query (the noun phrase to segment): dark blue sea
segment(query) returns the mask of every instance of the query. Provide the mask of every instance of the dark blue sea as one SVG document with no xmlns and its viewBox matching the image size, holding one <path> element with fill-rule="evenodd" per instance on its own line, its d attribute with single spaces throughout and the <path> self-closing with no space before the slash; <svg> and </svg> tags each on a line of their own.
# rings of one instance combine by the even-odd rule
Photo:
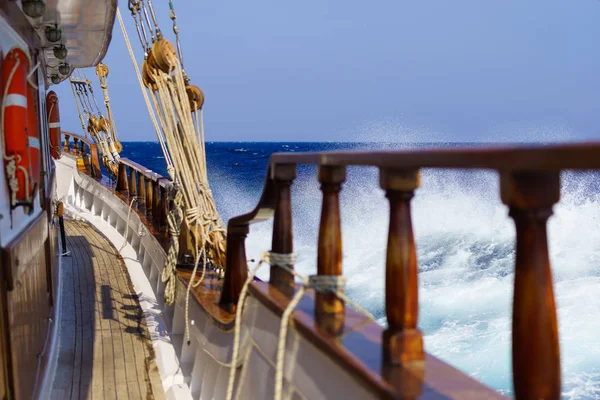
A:
<svg viewBox="0 0 600 400">
<path fill-rule="evenodd" d="M 426 350 L 504 393 L 511 394 L 510 336 L 514 258 L 514 226 L 500 200 L 497 173 L 488 171 L 423 170 L 422 184 L 413 201 L 413 219 L 419 257 L 420 327 L 424 331 Z M 558 312 L 563 378 L 563 394 L 565 398 L 582 399 L 600 398 L 600 256 L 600 179 L 593 173 L 563 173 L 562 178 L 562 199 L 549 223 L 549 243 Z M 388 205 L 378 182 L 378 172 L 372 168 L 349 168 L 347 181 L 341 194 L 341 204 L 344 256 L 344 273 L 348 278 L 347 293 L 356 301 L 373 313 L 381 324 L 385 324 L 384 303 L 384 272 L 388 217 Z M 273 152 L 396 149 L 435 146 L 457 146 L 453 144 L 313 143 L 231 143 L 213 142 L 206 145 L 210 185 L 219 211 L 226 222 L 230 217 L 251 211 L 260 197 L 269 158 Z M 294 244 L 300 273 L 310 274 L 316 272 L 316 251 L 321 197 L 314 167 L 301 167 L 292 190 L 294 222 Z M 165 163 L 158 143 L 131 142 L 124 144 L 122 155 L 166 176 Z M 266 222 L 252 227 L 247 242 L 248 259 L 257 258 L 261 252 L 271 248 L 271 224 Z"/>
</svg>

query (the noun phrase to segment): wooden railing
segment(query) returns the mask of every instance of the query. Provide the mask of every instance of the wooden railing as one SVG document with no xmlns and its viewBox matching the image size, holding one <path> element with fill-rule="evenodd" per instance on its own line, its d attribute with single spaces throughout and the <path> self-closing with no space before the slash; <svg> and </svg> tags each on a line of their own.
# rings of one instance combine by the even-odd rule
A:
<svg viewBox="0 0 600 400">
<path fill-rule="evenodd" d="M 150 222 L 156 233 L 164 234 L 167 230 L 167 216 L 169 211 L 168 192 L 171 186 L 171 180 L 127 158 L 120 158 L 118 165 L 118 173 L 114 190 L 123 197 L 125 201 L 130 201 L 135 197 L 133 208 L 146 218 L 146 222 Z M 92 177 L 98 179 L 102 178 L 100 167 L 97 146 L 91 139 L 69 132 L 62 132 L 64 139 L 64 152 L 78 157 L 84 162 L 84 166 Z"/>
<path fill-rule="evenodd" d="M 126 158 L 121 158 L 119 163 L 118 174 L 116 182 L 115 190 L 130 201 L 135 197 L 134 207 L 143 215 L 152 222 L 157 231 L 164 234 L 167 230 L 167 217 L 170 207 L 168 197 L 168 193 L 171 187 L 171 183 L 170 179 L 148 169 L 141 165 Z"/>
<path fill-rule="evenodd" d="M 500 178 L 500 195 L 516 225 L 516 254 L 512 333 L 514 393 L 518 399 L 540 398 L 559 399 L 561 385 L 557 322 L 546 235 L 546 222 L 560 196 L 560 171 L 574 169 L 600 169 L 600 143 L 526 147 L 473 148 L 385 152 L 280 153 L 272 155 L 261 199 L 253 212 L 230 219 L 228 224 L 226 270 L 222 285 L 216 284 L 195 289 L 205 291 L 194 296 L 201 306 L 218 321 L 223 310 L 234 311 L 247 275 L 245 240 L 251 224 L 273 218 L 272 252 L 293 253 L 291 189 L 299 164 L 316 164 L 323 195 L 318 244 L 317 275 L 342 275 L 342 244 L 339 195 L 346 177 L 346 167 L 351 165 L 378 167 L 380 183 L 390 204 L 390 219 L 386 261 L 385 304 L 388 327 L 380 333 L 380 339 L 366 343 L 380 348 L 382 365 L 360 366 L 373 356 L 362 356 L 359 348 L 349 357 L 350 348 L 333 344 L 328 337 L 335 338 L 344 328 L 350 311 L 334 294 L 316 293 L 314 304 L 314 318 L 297 325 L 326 351 L 334 353 L 360 375 L 373 375 L 365 379 L 378 387 L 385 396 L 391 396 L 423 393 L 424 364 L 433 363 L 428 378 L 442 381 L 452 374 L 448 366 L 441 365 L 424 352 L 422 334 L 418 328 L 418 269 L 411 214 L 411 200 L 418 186 L 420 168 L 488 169 L 498 171 Z M 155 236 L 164 240 L 167 226 L 169 180 L 126 158 L 121 158 L 114 191 L 126 201 L 136 196 L 135 209 L 153 229 Z M 276 292 L 289 299 L 296 288 L 293 277 L 281 268 L 271 267 L 269 290 L 251 286 L 251 291 L 279 311 L 286 305 Z M 80 156 L 90 154 L 90 167 L 98 158 L 95 145 L 81 136 L 65 133 L 65 152 Z M 220 310 L 214 307 L 214 293 L 219 296 Z M 223 327 L 232 327 L 232 316 Z M 69 144 L 69 136 L 75 140 L 72 148 Z M 374 328 L 368 332 L 379 332 Z"/>
<path fill-rule="evenodd" d="M 84 167 L 87 168 L 91 176 L 98 179 L 102 177 L 97 146 L 92 139 L 70 132 L 62 132 L 64 139 L 64 143 L 63 152 L 76 156 L 80 156 L 82 161 L 84 162 Z M 71 137 L 73 141 L 71 144 Z"/>
<path fill-rule="evenodd" d="M 560 171 L 568 169 L 600 169 L 600 143 L 586 144 L 518 147 L 472 148 L 387 152 L 282 153 L 272 155 L 262 196 L 256 208 L 249 213 L 229 220 L 227 242 L 227 265 L 221 299 L 222 306 L 231 307 L 235 305 L 247 275 L 247 264 L 244 241 L 251 224 L 274 217 L 272 252 L 289 253 L 293 251 L 292 213 L 290 187 L 295 178 L 297 164 L 315 164 L 318 168 L 318 177 L 323 195 L 318 244 L 317 275 L 342 275 L 342 240 L 338 196 L 346 177 L 346 166 L 351 165 L 379 167 L 379 179 L 390 205 L 390 217 L 386 261 L 385 304 L 388 327 L 381 335 L 381 348 L 384 367 L 402 366 L 419 368 L 425 358 L 422 333 L 418 328 L 418 267 L 411 215 L 411 200 L 419 184 L 420 168 L 492 169 L 500 173 L 500 196 L 516 226 L 516 255 L 512 326 L 512 343 L 514 392 L 518 399 L 559 399 L 561 387 L 559 346 L 556 311 L 548 252 L 546 223 L 560 195 Z M 314 316 L 320 331 L 335 336 L 344 325 L 344 303 L 332 294 L 316 293 Z M 280 268 L 271 267 L 270 285 L 289 297 L 294 288 L 294 278 Z"/>
</svg>

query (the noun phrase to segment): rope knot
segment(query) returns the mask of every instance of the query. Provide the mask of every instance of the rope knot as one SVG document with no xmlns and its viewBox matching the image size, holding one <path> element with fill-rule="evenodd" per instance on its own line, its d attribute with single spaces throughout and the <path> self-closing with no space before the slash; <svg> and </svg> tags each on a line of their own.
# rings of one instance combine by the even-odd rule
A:
<svg viewBox="0 0 600 400">
<path fill-rule="evenodd" d="M 267 251 L 262 253 L 261 258 L 264 262 L 272 266 L 289 267 L 294 265 L 296 261 L 296 257 L 295 253 L 276 253 L 271 251 Z"/>
<path fill-rule="evenodd" d="M 346 276 L 336 275 L 312 275 L 308 277 L 308 282 L 307 286 L 314 289 L 317 292 L 328 292 L 336 294 L 344 292 L 347 280 Z"/>
</svg>

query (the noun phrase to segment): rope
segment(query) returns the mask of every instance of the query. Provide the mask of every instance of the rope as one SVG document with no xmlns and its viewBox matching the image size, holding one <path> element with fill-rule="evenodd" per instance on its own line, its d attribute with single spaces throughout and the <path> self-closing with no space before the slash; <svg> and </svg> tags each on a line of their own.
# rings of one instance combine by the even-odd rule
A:
<svg viewBox="0 0 600 400">
<path fill-rule="evenodd" d="M 227 400 L 232 400 L 235 378 L 236 362 L 238 357 L 240 342 L 240 331 L 243 308 L 247 295 L 248 287 L 261 266 L 267 264 L 280 267 L 289 273 L 302 280 L 302 285 L 292 298 L 282 315 L 277 348 L 274 399 L 281 400 L 283 391 L 283 377 L 287 336 L 291 315 L 308 288 L 320 292 L 331 292 L 366 318 L 361 322 L 350 328 L 341 336 L 342 338 L 349 333 L 354 331 L 365 324 L 376 320 L 370 313 L 349 299 L 343 292 L 346 278 L 342 276 L 313 275 L 305 277 L 290 267 L 295 264 L 295 253 L 284 254 L 271 252 L 263 252 L 257 264 L 250 273 L 242 288 L 237 305 L 232 360 L 230 367 L 230 374 L 226 396 Z"/>
<path fill-rule="evenodd" d="M 172 19 L 173 23 L 173 31 L 175 35 L 176 39 L 176 46 L 178 55 L 182 68 L 183 72 L 185 70 L 184 67 L 184 63 L 182 50 L 179 37 L 179 28 L 178 28 L 176 20 L 177 18 L 174 6 L 172 0 L 169 0 L 170 18 Z"/>
<path fill-rule="evenodd" d="M 80 121 L 81 123 L 82 129 L 84 133 L 85 137 L 89 137 L 88 134 L 85 124 L 80 106 L 80 104 L 77 98 L 77 93 L 76 95 L 75 87 L 72 81 L 70 81 L 71 85 L 71 87 L 76 104 Z"/>
<path fill-rule="evenodd" d="M 124 23 L 118 8 L 117 9 L 117 15 L 126 45 L 128 49 L 131 60 L 133 64 L 144 99 L 145 100 L 149 115 L 160 143 L 168 168 L 172 166 L 172 162 L 168 151 L 165 146 L 164 142 L 161 138 L 160 129 L 153 109 L 144 86 L 137 62 L 135 58 Z"/>
<path fill-rule="evenodd" d="M 174 57 L 172 76 L 148 63 L 144 72 L 156 87 L 149 90 L 154 108 L 150 105 L 143 80 L 133 53 L 120 13 L 117 13 L 134 68 L 159 140 L 168 165 L 168 170 L 174 172 L 170 177 L 180 185 L 186 210 L 185 219 L 197 245 L 202 244 L 202 249 L 195 249 L 196 255 L 201 253 L 222 267 L 225 263 L 225 230 L 219 217 L 213 197 L 207 182 L 207 174 L 202 115 L 193 117 L 186 88 L 187 78 L 184 73 L 181 57 Z M 130 10 L 135 20 L 139 8 L 140 19 L 144 20 L 151 30 L 153 21 L 158 39 L 162 38 L 151 0 L 134 2 L 130 1 Z M 160 53 L 161 58 L 166 58 L 166 54 Z M 154 110 L 159 117 L 155 119 Z M 172 19 L 177 17 L 171 12 Z M 178 56 L 182 50 L 178 47 Z M 177 32 L 176 20 L 174 20 L 175 27 Z M 170 3 L 171 11 L 175 11 Z M 166 51 L 160 48 L 156 51 Z M 148 19 L 152 16 L 152 22 Z M 203 248 L 208 245 L 209 249 Z"/>
<path fill-rule="evenodd" d="M 177 190 L 174 200 L 174 206 L 169 213 L 167 217 L 169 234 L 171 238 L 171 244 L 168 251 L 166 264 L 161 274 L 161 279 L 164 284 L 165 282 L 165 303 L 168 305 L 172 305 L 175 299 L 176 287 L 176 271 L 177 259 L 179 251 L 179 241 L 180 227 L 183 220 L 183 215 L 182 206 L 183 204 L 181 191 Z"/>
</svg>

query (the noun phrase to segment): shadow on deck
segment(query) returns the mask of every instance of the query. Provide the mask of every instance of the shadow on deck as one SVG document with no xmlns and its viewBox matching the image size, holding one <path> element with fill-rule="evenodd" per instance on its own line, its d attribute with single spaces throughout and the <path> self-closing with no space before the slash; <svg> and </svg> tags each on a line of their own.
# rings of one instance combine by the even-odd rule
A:
<svg viewBox="0 0 600 400">
<path fill-rule="evenodd" d="M 52 399 L 78 399 L 95 398 L 118 399 L 163 399 L 164 395 L 147 326 L 140 307 L 138 297 L 133 288 L 125 266 L 114 247 L 98 232 L 86 222 L 69 220 L 65 222 L 68 249 L 72 255 L 71 266 L 66 263 L 63 272 L 63 305 L 60 326 L 60 347 L 58 364 L 52 392 Z"/>
</svg>

